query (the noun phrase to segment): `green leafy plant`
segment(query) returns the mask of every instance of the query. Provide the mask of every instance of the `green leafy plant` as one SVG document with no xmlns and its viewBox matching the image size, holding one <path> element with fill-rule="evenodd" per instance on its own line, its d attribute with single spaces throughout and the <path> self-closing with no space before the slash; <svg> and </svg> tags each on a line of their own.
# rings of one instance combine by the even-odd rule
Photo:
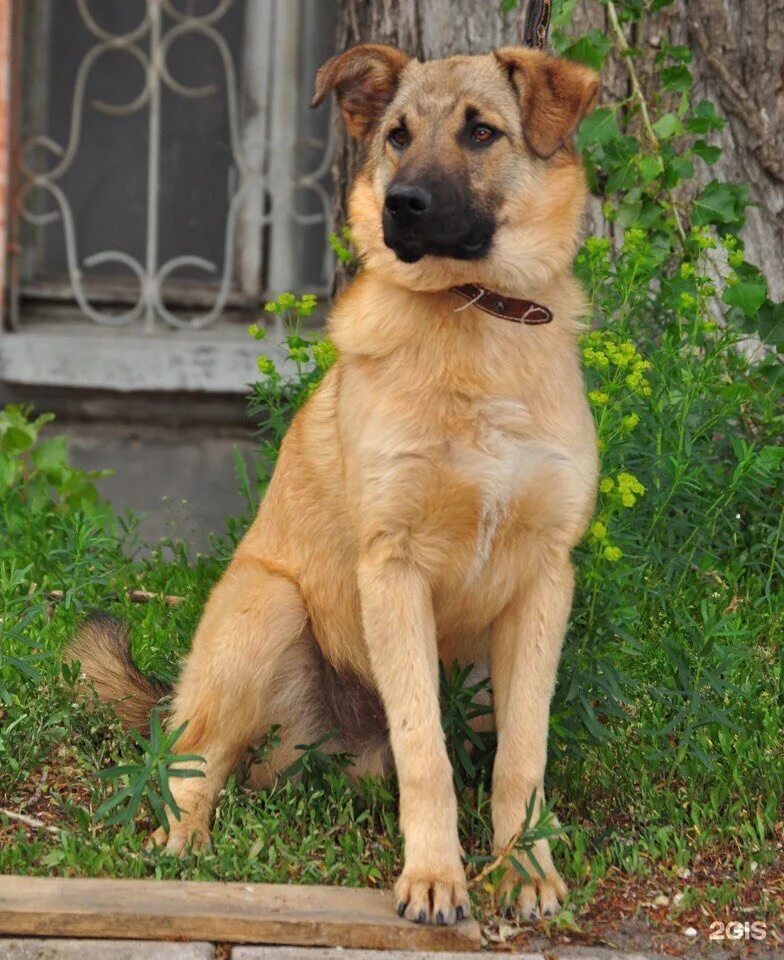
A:
<svg viewBox="0 0 784 960">
<path fill-rule="evenodd" d="M 503 850 L 493 855 L 481 854 L 466 857 L 467 863 L 479 871 L 469 882 L 471 886 L 486 884 L 487 892 L 497 893 L 507 871 L 510 867 L 520 879 L 508 892 L 506 901 L 500 905 L 507 909 L 519 894 L 521 883 L 532 883 L 537 876 L 544 877 L 544 871 L 534 852 L 535 845 L 542 840 L 552 840 L 564 836 L 567 831 L 556 822 L 551 804 L 543 804 L 535 789 L 528 800 L 523 813 L 523 821 L 519 829 Z M 533 875 L 525 864 L 524 859 L 533 867 Z"/>
<path fill-rule="evenodd" d="M 299 776 L 308 784 L 321 787 L 330 776 L 343 773 L 352 763 L 354 758 L 351 754 L 345 751 L 328 751 L 321 749 L 337 738 L 340 732 L 336 730 L 330 730 L 318 740 L 309 744 L 299 744 L 295 747 L 300 751 L 300 755 L 281 775 L 282 779 L 295 776 Z"/>
<path fill-rule="evenodd" d="M 461 666 L 455 662 L 449 671 L 440 663 L 440 686 L 443 727 L 456 788 L 460 794 L 469 786 L 476 787 L 482 782 L 487 780 L 495 748 L 495 734 L 477 731 L 471 721 L 492 714 L 489 690 L 489 676 L 477 680 L 472 677 L 473 665 Z"/>
<path fill-rule="evenodd" d="M 358 271 L 360 266 L 360 262 L 353 244 L 353 240 L 350 229 L 345 226 L 339 231 L 331 232 L 328 237 L 329 245 L 339 261 L 350 273 L 354 273 Z"/>
<path fill-rule="evenodd" d="M 315 333 L 305 333 L 303 322 L 311 316 L 317 305 L 317 297 L 307 294 L 299 298 L 288 291 L 266 304 L 265 311 L 275 317 L 286 338 L 276 346 L 281 359 L 277 364 L 268 354 L 260 355 L 257 362 L 261 379 L 254 384 L 249 403 L 249 415 L 259 422 L 263 463 L 260 471 L 263 487 L 269 477 L 276 461 L 280 445 L 294 414 L 311 395 L 325 373 L 334 362 L 336 356 L 334 347 L 328 339 Z M 255 324 L 249 328 L 249 334 L 257 341 L 267 340 L 268 335 L 266 327 Z"/>
<path fill-rule="evenodd" d="M 174 731 L 166 733 L 162 726 L 158 709 L 151 711 L 149 740 L 133 730 L 131 735 L 142 755 L 140 762 L 109 767 L 95 772 L 100 779 L 115 782 L 113 792 L 95 812 L 95 820 L 105 820 L 107 826 L 124 825 L 133 828 L 141 808 L 146 803 L 159 824 L 168 831 L 170 826 L 167 814 L 167 808 L 178 821 L 183 812 L 177 804 L 170 788 L 169 779 L 204 777 L 203 770 L 181 765 L 190 762 L 205 763 L 204 759 L 196 755 L 175 753 L 175 747 L 187 724 L 182 725 Z"/>
<path fill-rule="evenodd" d="M 44 649 L 31 633 L 31 627 L 39 625 L 47 607 L 46 601 L 38 587 L 29 581 L 30 566 L 20 568 L 14 560 L 0 561 L 0 702 L 11 703 L 13 697 L 12 690 L 19 686 L 18 677 L 32 686 L 42 680 L 38 666 L 39 662 L 51 657 L 51 651 Z"/>
<path fill-rule="evenodd" d="M 712 247 L 712 235 L 724 241 L 726 257 L 718 258 L 713 272 L 721 271 L 721 287 L 711 290 L 712 305 L 725 304 L 725 321 L 745 333 L 754 333 L 773 350 L 784 350 L 784 305 L 770 301 L 766 281 L 756 266 L 746 261 L 740 236 L 750 202 L 749 186 L 711 179 L 696 191 L 687 189 L 701 165 L 700 177 L 721 157 L 721 147 L 706 140 L 727 125 L 710 101 L 693 99 L 692 51 L 664 36 L 654 59 L 659 88 L 655 93 L 644 90 L 637 64 L 643 53 L 628 42 L 627 30 L 645 28 L 655 14 L 674 0 L 605 0 L 611 31 L 610 37 L 596 30 L 574 41 L 569 36 L 568 27 L 573 4 L 564 2 L 554 18 L 554 46 L 559 53 L 598 69 L 614 47 L 630 78 L 629 98 L 611 106 L 601 106 L 582 123 L 578 138 L 593 191 L 603 196 L 606 220 L 625 231 L 631 227 L 644 230 L 650 254 L 659 258 L 665 271 L 678 266 L 677 260 L 691 262 L 698 251 Z M 772 359 L 764 369 L 778 378 L 781 364 Z"/>
<path fill-rule="evenodd" d="M 41 439 L 41 430 L 55 418 L 50 413 L 33 418 L 30 408 L 16 405 L 10 405 L 0 410 L 0 507 L 12 498 L 22 503 L 30 510 L 46 509 L 53 504 L 64 510 L 79 510 L 99 515 L 105 511 L 93 482 L 108 475 L 110 471 L 82 471 L 71 466 L 68 461 L 68 452 L 65 438 L 58 436 Z"/>
</svg>

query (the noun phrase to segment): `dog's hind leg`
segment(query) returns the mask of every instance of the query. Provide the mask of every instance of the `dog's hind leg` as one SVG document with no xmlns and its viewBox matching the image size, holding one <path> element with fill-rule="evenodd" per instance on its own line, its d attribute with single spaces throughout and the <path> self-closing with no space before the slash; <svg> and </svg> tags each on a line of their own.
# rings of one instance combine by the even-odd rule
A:
<svg viewBox="0 0 784 960">
<path fill-rule="evenodd" d="M 248 782 L 253 789 L 262 790 L 270 788 L 278 777 L 286 772 L 302 756 L 302 747 L 321 742 L 320 750 L 327 754 L 346 751 L 346 745 L 334 724 L 324 701 L 323 688 L 324 661 L 310 629 L 307 624 L 279 666 L 271 682 L 265 709 L 265 721 L 269 726 L 262 733 L 262 745 L 266 734 L 275 728 L 272 742 L 262 751 L 252 750 L 249 755 Z"/>
<path fill-rule="evenodd" d="M 252 762 L 248 772 L 250 785 L 256 789 L 267 789 L 300 758 L 302 746 L 319 743 L 319 750 L 325 754 L 346 753 L 352 759 L 346 771 L 354 780 L 367 776 L 384 777 L 392 771 L 392 761 L 384 708 L 378 694 L 347 667 L 337 670 L 326 661 L 308 625 L 304 629 L 273 680 L 268 706 L 269 715 L 278 726 L 274 746 Z"/>
<path fill-rule="evenodd" d="M 175 748 L 178 754 L 197 754 L 204 762 L 185 761 L 181 766 L 200 769 L 204 777 L 170 779 L 173 798 L 182 811 L 179 821 L 169 812 L 170 828 L 168 834 L 161 828 L 152 838 L 155 843 L 165 843 L 168 852 L 179 852 L 190 842 L 196 847 L 209 838 L 209 824 L 218 794 L 246 749 L 276 720 L 269 708 L 277 677 L 286 672 L 286 665 L 302 646 L 299 642 L 307 622 L 306 611 L 297 585 L 253 557 L 235 557 L 210 597 L 175 692 L 170 729 L 188 723 Z"/>
</svg>

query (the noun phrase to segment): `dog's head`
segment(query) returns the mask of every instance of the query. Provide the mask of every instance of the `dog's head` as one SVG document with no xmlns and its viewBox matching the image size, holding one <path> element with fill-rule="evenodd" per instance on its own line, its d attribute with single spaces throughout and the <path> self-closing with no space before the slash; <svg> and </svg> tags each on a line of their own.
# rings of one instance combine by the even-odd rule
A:
<svg viewBox="0 0 784 960">
<path fill-rule="evenodd" d="M 464 56 L 421 63 L 392 47 L 370 44 L 357 46 L 327 61 L 317 73 L 314 106 L 335 90 L 348 132 L 366 146 L 366 162 L 352 192 L 351 219 L 358 251 L 368 266 L 413 289 L 432 290 L 469 282 L 511 292 L 520 285 L 521 276 L 539 284 L 568 264 L 575 250 L 586 194 L 582 169 L 571 142 L 575 128 L 596 103 L 599 77 L 588 68 L 526 48 L 505 48 L 485 56 Z"/>
</svg>

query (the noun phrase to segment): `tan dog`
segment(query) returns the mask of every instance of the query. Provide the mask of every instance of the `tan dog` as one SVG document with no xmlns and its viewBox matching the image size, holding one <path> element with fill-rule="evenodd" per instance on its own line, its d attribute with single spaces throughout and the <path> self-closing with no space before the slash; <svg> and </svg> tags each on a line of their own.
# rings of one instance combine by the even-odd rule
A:
<svg viewBox="0 0 784 960">
<path fill-rule="evenodd" d="M 584 533 L 594 502 L 597 468 L 594 428 L 584 394 L 575 336 L 584 301 L 570 270 L 586 198 L 583 170 L 569 140 L 597 98 L 598 81 L 592 70 L 527 49 L 510 47 L 491 54 L 421 63 L 392 48 L 367 44 L 332 59 L 318 72 L 314 104 L 336 90 L 348 130 L 366 144 L 367 160 L 351 194 L 351 222 L 363 272 L 333 308 L 329 329 L 340 358 L 293 421 L 259 514 L 210 598 L 175 692 L 172 726 L 189 723 L 177 749 L 205 757 L 205 778 L 171 781 L 176 800 L 186 813 L 158 838 L 172 852 L 207 839 L 213 806 L 233 767 L 274 722 L 282 725 L 282 742 L 254 778 L 261 787 L 297 757 L 296 744 L 314 741 L 337 725 L 344 733 L 332 746 L 356 754 L 356 773 L 386 771 L 391 747 L 398 779 L 405 864 L 395 889 L 401 914 L 420 922 L 452 923 L 470 911 L 457 828 L 456 800 L 439 712 L 438 663 L 490 661 L 498 742 L 493 779 L 492 810 L 496 849 L 503 849 L 519 829 L 532 791 L 542 801 L 550 702 L 572 597 L 571 550 Z M 107 620 L 89 623 L 70 649 L 106 699 L 116 700 L 125 721 L 141 724 L 163 691 L 145 680 L 128 660 L 126 638 Z M 516 901 L 520 914 L 555 911 L 566 890 L 544 840 L 533 850 L 544 877 L 533 868 Z M 510 868 L 505 891 L 520 881 Z"/>
</svg>

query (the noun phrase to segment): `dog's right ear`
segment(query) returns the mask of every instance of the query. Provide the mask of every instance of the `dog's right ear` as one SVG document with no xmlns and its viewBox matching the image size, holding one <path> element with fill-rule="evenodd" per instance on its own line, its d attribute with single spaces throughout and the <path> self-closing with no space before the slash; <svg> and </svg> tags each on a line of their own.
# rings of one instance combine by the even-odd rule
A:
<svg viewBox="0 0 784 960">
<path fill-rule="evenodd" d="M 394 47 L 377 44 L 364 44 L 352 48 L 328 60 L 317 72 L 314 95 L 310 105 L 316 108 L 334 89 L 341 108 L 346 128 L 353 137 L 360 140 L 366 139 L 395 94 L 401 72 L 411 59 L 408 55 Z"/>
</svg>

